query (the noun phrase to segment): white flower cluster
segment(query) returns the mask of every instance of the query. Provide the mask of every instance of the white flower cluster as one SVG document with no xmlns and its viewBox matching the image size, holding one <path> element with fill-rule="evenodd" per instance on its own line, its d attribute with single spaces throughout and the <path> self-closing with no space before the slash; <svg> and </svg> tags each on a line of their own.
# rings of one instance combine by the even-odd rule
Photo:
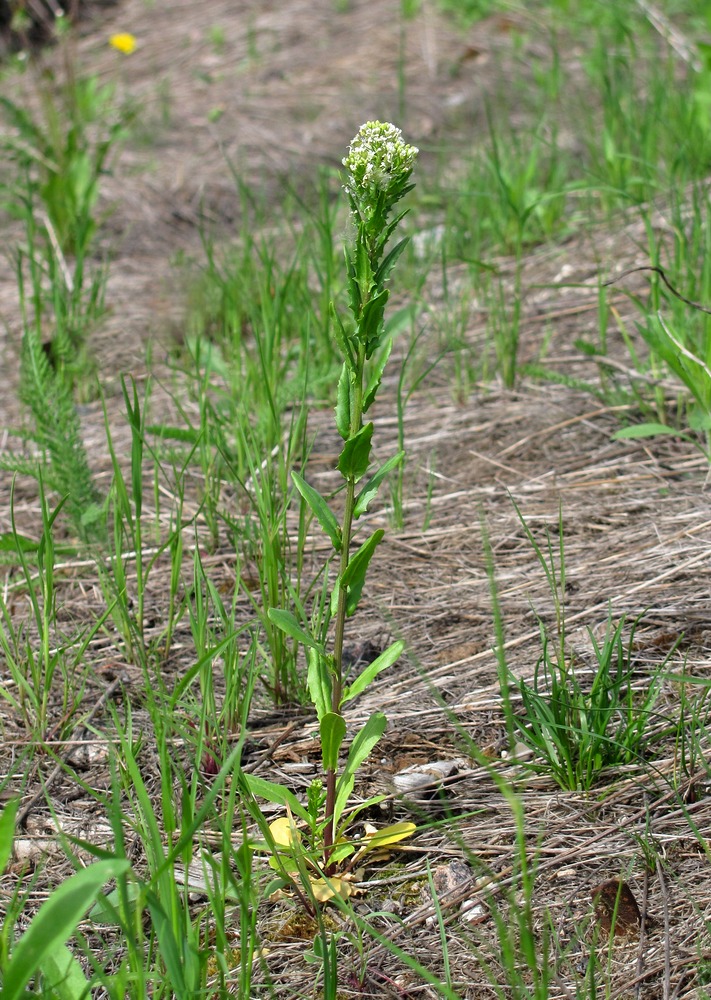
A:
<svg viewBox="0 0 711 1000">
<path fill-rule="evenodd" d="M 359 198 L 365 193 L 369 192 L 375 196 L 379 190 L 385 192 L 408 176 L 412 171 L 418 152 L 417 147 L 405 143 L 402 139 L 402 131 L 392 124 L 374 121 L 363 124 L 349 146 L 349 154 L 342 160 L 343 164 L 349 172 L 351 180 L 345 187 L 348 194 L 355 198 Z"/>
</svg>

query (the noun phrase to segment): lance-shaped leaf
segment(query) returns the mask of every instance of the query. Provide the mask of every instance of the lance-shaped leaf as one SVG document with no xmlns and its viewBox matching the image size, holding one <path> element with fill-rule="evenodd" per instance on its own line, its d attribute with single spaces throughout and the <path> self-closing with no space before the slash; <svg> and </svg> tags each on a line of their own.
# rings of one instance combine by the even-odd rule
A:
<svg viewBox="0 0 711 1000">
<path fill-rule="evenodd" d="M 349 366 L 344 361 L 338 383 L 337 394 L 337 404 L 335 408 L 336 424 L 338 432 L 343 439 L 347 440 L 350 434 L 351 426 L 351 410 L 350 406 L 351 388 L 351 380 Z"/>
<path fill-rule="evenodd" d="M 357 317 L 360 313 L 361 303 L 361 297 L 360 290 L 357 279 L 357 274 L 355 261 L 356 255 L 355 251 L 347 246 L 344 249 L 348 279 L 348 288 L 350 308 L 352 315 Z"/>
<path fill-rule="evenodd" d="M 374 280 L 376 287 L 380 287 L 388 278 L 399 258 L 409 242 L 410 237 L 405 237 L 390 250 L 381 263 L 376 273 Z M 404 212 L 398 218 L 396 222 L 400 221 Z"/>
<path fill-rule="evenodd" d="M 667 435 L 682 438 L 689 438 L 682 431 L 664 424 L 652 422 L 625 427 L 613 433 L 612 440 L 631 439 L 636 439 L 662 435 Z"/>
<path fill-rule="evenodd" d="M 337 613 L 338 603 L 341 587 L 340 580 L 337 576 L 330 598 L 330 617 L 333 618 Z"/>
<path fill-rule="evenodd" d="M 365 425 L 353 436 L 348 439 L 345 443 L 337 464 L 337 468 L 346 479 L 352 479 L 357 483 L 365 474 L 369 468 L 372 438 L 374 426 L 372 422 Z"/>
<path fill-rule="evenodd" d="M 355 359 L 349 336 L 332 302 L 330 305 L 330 312 L 333 323 L 333 333 L 345 363 L 351 370 L 355 369 Z"/>
<path fill-rule="evenodd" d="M 340 581 L 340 587 L 346 587 L 348 592 L 346 605 L 347 615 L 352 615 L 358 607 L 369 563 L 377 546 L 384 536 L 384 529 L 378 529 L 358 550 L 351 558 L 347 567 Z"/>
<path fill-rule="evenodd" d="M 287 788 L 252 774 L 242 772 L 242 776 L 251 793 L 256 797 L 262 798 L 273 803 L 287 807 L 297 816 L 305 822 L 309 823 L 310 819 L 307 811 L 299 802 L 295 795 Z"/>
<path fill-rule="evenodd" d="M 417 830 L 416 824 L 409 822 L 400 822 L 380 829 L 375 829 L 369 824 L 365 824 L 365 836 L 358 852 L 358 858 L 371 851 L 375 851 L 408 838 Z"/>
<path fill-rule="evenodd" d="M 327 655 L 323 655 L 310 648 L 307 653 L 308 666 L 307 671 L 307 685 L 311 700 L 316 709 L 319 722 L 331 709 L 332 685 L 330 663 L 331 658 Z"/>
<path fill-rule="evenodd" d="M 385 307 L 389 296 L 389 289 L 385 288 L 367 302 L 363 309 L 362 315 L 358 326 L 357 335 L 360 342 L 366 345 L 366 358 L 370 358 L 380 344 L 382 333 Z"/>
<path fill-rule="evenodd" d="M 320 721 L 320 732 L 322 748 L 322 758 L 324 771 L 333 771 L 337 770 L 340 750 L 346 734 L 346 724 L 343 716 L 329 711 Z"/>
<path fill-rule="evenodd" d="M 406 645 L 403 641 L 397 641 L 380 654 L 374 661 L 365 667 L 352 684 L 345 688 L 341 702 L 342 706 L 363 692 L 378 674 L 392 665 L 399 659 Z"/>
<path fill-rule="evenodd" d="M 372 404 L 376 396 L 381 383 L 383 373 L 392 349 L 392 339 L 388 338 L 385 346 L 374 365 L 373 369 L 370 375 L 368 383 L 363 400 L 362 412 L 365 413 Z"/>
<path fill-rule="evenodd" d="M 373 286 L 373 275 L 369 250 L 366 242 L 366 238 L 362 229 L 359 229 L 357 234 L 355 252 L 353 260 L 353 264 L 355 272 L 355 278 L 359 294 L 360 303 L 367 299 Z M 358 312 L 354 310 L 353 314 L 358 316 Z"/>
<path fill-rule="evenodd" d="M 366 485 L 357 496 L 354 508 L 354 517 L 359 519 L 367 510 L 369 505 L 376 496 L 380 486 L 385 478 L 404 458 L 405 452 L 401 451 L 387 461 L 371 478 Z"/>
<path fill-rule="evenodd" d="M 387 724 L 386 716 L 382 713 L 378 712 L 373 714 L 352 741 L 349 751 L 346 765 L 336 784 L 336 800 L 334 812 L 334 820 L 336 827 L 345 808 L 354 786 L 355 774 L 360 766 L 368 756 L 384 734 Z"/>
<path fill-rule="evenodd" d="M 391 236 L 404 217 L 408 214 L 409 210 L 405 209 L 392 219 L 380 234 L 378 240 L 378 244 L 383 249 L 388 242 Z M 412 189 L 413 184 L 402 189 L 402 193 L 397 196 L 400 197 Z"/>
<path fill-rule="evenodd" d="M 325 500 L 317 491 L 296 472 L 292 472 L 292 479 L 297 489 L 311 510 L 330 539 L 336 552 L 341 550 L 341 530 L 335 517 Z"/>
<path fill-rule="evenodd" d="M 320 653 L 325 654 L 324 647 L 306 631 L 302 627 L 292 613 L 283 609 L 269 608 L 268 613 L 269 620 L 281 630 L 306 646 L 314 649 Z"/>
</svg>

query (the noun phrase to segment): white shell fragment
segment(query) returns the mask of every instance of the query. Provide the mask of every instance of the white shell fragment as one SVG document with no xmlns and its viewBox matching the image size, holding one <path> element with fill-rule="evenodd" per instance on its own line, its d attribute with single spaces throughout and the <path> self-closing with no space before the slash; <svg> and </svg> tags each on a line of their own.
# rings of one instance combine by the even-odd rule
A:
<svg viewBox="0 0 711 1000">
<path fill-rule="evenodd" d="M 487 914 L 485 907 L 481 904 L 472 899 L 467 899 L 461 904 L 460 913 L 462 920 L 471 924 L 480 923 L 486 918 Z"/>
<path fill-rule="evenodd" d="M 33 864 L 38 864 L 52 853 L 58 853 L 58 846 L 56 842 L 52 840 L 36 838 L 16 838 L 13 844 L 13 853 L 14 859 L 18 862 L 29 862 Z"/>
<path fill-rule="evenodd" d="M 441 760 L 426 763 L 413 765 L 402 770 L 393 776 L 391 780 L 396 793 L 405 795 L 425 789 L 440 786 L 445 779 L 457 774 L 459 769 L 457 760 Z"/>
</svg>

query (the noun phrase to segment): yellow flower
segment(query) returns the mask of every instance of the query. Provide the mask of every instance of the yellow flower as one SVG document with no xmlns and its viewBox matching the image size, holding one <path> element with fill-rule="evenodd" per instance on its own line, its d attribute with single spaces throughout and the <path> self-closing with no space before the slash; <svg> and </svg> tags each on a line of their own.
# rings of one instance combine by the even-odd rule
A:
<svg viewBox="0 0 711 1000">
<path fill-rule="evenodd" d="M 118 33 L 110 36 L 109 40 L 109 44 L 114 48 L 125 55 L 129 55 L 133 53 L 136 47 L 136 37 L 129 33 Z"/>
</svg>

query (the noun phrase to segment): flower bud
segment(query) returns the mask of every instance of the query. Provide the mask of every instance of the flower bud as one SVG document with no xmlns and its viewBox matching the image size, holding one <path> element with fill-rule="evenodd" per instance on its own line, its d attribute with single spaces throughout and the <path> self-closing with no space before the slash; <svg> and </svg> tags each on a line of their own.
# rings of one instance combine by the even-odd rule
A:
<svg viewBox="0 0 711 1000">
<path fill-rule="evenodd" d="M 379 207 L 386 212 L 404 192 L 405 184 L 413 169 L 419 149 L 402 141 L 402 131 L 390 123 L 372 121 L 364 124 L 351 142 L 348 155 L 342 161 L 350 175 L 345 187 L 354 207 L 365 222 L 371 220 Z"/>
</svg>

